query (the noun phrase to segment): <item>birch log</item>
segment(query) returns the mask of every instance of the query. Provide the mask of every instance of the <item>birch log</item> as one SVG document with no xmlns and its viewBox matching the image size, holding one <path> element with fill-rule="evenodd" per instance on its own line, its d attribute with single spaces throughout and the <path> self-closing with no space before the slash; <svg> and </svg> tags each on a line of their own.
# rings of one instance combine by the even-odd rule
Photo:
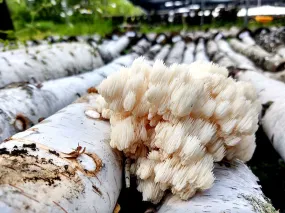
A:
<svg viewBox="0 0 285 213">
<path fill-rule="evenodd" d="M 138 55 L 142 55 L 147 52 L 147 50 L 151 47 L 151 43 L 145 39 L 141 39 L 138 43 L 131 48 L 134 53 L 135 51 Z"/>
<path fill-rule="evenodd" d="M 170 51 L 171 46 L 169 44 L 165 44 L 167 45 L 164 45 L 157 55 L 155 56 L 155 60 L 165 60 L 165 59 L 168 55 Z"/>
<path fill-rule="evenodd" d="M 269 72 L 264 72 L 263 74 L 266 76 L 271 78 L 272 79 L 278 80 L 279 81 L 283 81 L 281 82 L 285 83 L 285 70 L 280 72 L 275 73 Z"/>
<path fill-rule="evenodd" d="M 251 82 L 256 89 L 259 98 L 261 102 L 264 106 L 268 108 L 265 112 L 264 116 L 263 116 L 261 121 L 264 131 L 270 140 L 273 146 L 283 159 L 285 161 L 285 133 L 284 129 L 285 123 L 285 84 L 281 82 L 271 79 L 261 74 L 253 72 L 248 71 L 246 72 L 242 72 L 238 74 L 237 78 L 240 80 L 247 81 Z"/>
<path fill-rule="evenodd" d="M 183 62 L 183 63 L 188 64 L 189 64 L 193 62 L 194 62 L 194 58 L 195 44 L 192 42 L 190 42 L 186 44 L 186 48 L 184 53 Z"/>
<path fill-rule="evenodd" d="M 221 39 L 216 41 L 218 48 L 219 51 L 224 53 L 227 56 L 225 57 L 229 57 L 231 61 L 235 63 L 235 66 L 241 69 L 250 70 L 254 70 L 259 71 L 259 69 L 255 66 L 253 62 L 243 55 L 240 54 L 234 51 L 231 47 L 228 42 L 223 39 Z"/>
<path fill-rule="evenodd" d="M 111 41 L 105 44 L 106 45 L 101 45 L 98 49 L 105 63 L 111 62 L 114 58 L 118 57 L 121 52 L 128 46 L 130 42 L 130 39 L 127 35 L 123 36 L 116 41 Z"/>
<path fill-rule="evenodd" d="M 214 172 L 216 179 L 212 188 L 208 190 L 196 195 L 188 201 L 183 201 L 173 195 L 169 195 L 163 203 L 158 213 L 204 213 L 202 212 L 217 213 L 227 212 L 234 213 L 278 213 L 267 200 L 263 194 L 257 182 L 258 179 L 245 164 L 237 161 L 227 166 L 215 164 Z"/>
<path fill-rule="evenodd" d="M 279 55 L 283 58 L 285 58 L 285 42 L 280 39 L 276 36 L 274 30 L 273 32 L 269 32 L 265 30 L 260 30 L 260 32 L 255 35 L 255 39 L 258 45 L 259 45 L 269 52 L 272 52 Z"/>
<path fill-rule="evenodd" d="M 103 62 L 99 53 L 92 47 L 83 43 L 64 43 L 48 46 L 48 45 L 30 48 L 28 52 L 20 50 L 14 52 L 14 54 L 7 52 L 0 54 L 0 87 L 3 87 L 9 84 L 17 82 L 28 82 L 31 78 L 38 82 L 69 76 L 92 70 L 103 65 Z"/>
<path fill-rule="evenodd" d="M 258 65 L 265 70 L 272 71 L 272 72 L 284 70 L 284 60 L 278 55 L 274 55 L 269 53 L 260 47 L 256 45 L 248 45 L 235 39 L 230 39 L 230 43 L 233 49 L 240 53 L 245 55 L 252 60 Z"/>
<path fill-rule="evenodd" d="M 195 61 L 203 61 L 208 62 L 209 60 L 209 59 L 206 53 L 205 40 L 202 38 L 201 37 L 198 41 L 197 46 L 196 44 L 195 57 Z"/>
<path fill-rule="evenodd" d="M 157 45 L 154 45 L 149 49 L 145 55 L 146 58 L 149 59 L 154 59 L 155 57 L 161 49 L 163 47 L 159 44 L 155 44 Z"/>
<path fill-rule="evenodd" d="M 208 56 L 209 56 L 209 59 L 212 60 L 212 59 L 217 52 L 219 51 L 218 46 L 216 42 L 217 41 L 212 40 L 208 40 L 206 47 Z"/>
<path fill-rule="evenodd" d="M 112 149 L 109 145 L 109 139 L 110 125 L 105 121 L 92 119 L 86 115 L 97 95 L 90 95 L 83 98 L 79 101 L 65 108 L 39 124 L 30 129 L 15 135 L 8 141 L 0 145 L 0 213 L 6 213 L 19 212 L 23 213 L 34 212 L 70 213 L 75 212 L 93 212 L 112 213 L 115 206 L 120 192 L 122 180 L 122 173 L 121 156 Z"/>
<path fill-rule="evenodd" d="M 173 47 L 170 52 L 166 60 L 165 61 L 166 65 L 168 65 L 168 66 L 174 63 L 181 63 L 182 61 L 184 51 L 185 47 L 185 42 L 181 40 L 174 43 Z"/>
<path fill-rule="evenodd" d="M 250 46 L 254 45 L 256 44 L 255 40 L 251 37 L 251 31 L 247 30 L 244 30 L 240 32 L 240 34 L 239 32 L 237 36 L 241 41 L 242 39 L 242 42 Z"/>
<path fill-rule="evenodd" d="M 47 117 L 71 103 L 80 96 L 86 93 L 88 88 L 98 85 L 103 79 L 111 73 L 116 71 L 122 67 L 130 65 L 137 55 L 131 54 L 117 59 L 114 62 L 92 72 L 66 78 L 45 82 L 40 86 L 28 84 L 21 87 L 6 89 L 0 91 L 0 106 L 1 110 L 0 117 L 0 141 L 4 140 L 17 132 L 22 131 L 37 123 L 38 119 Z"/>
<path fill-rule="evenodd" d="M 236 67 L 236 64 L 228 55 L 221 51 L 219 49 L 216 41 L 212 40 L 209 40 L 207 43 L 207 52 L 210 57 L 211 60 L 216 63 L 220 65 L 221 66 L 229 68 L 230 67 Z"/>
<path fill-rule="evenodd" d="M 0 141 L 4 140 L 17 132 L 22 131 L 37 123 L 38 119 L 47 117 L 71 103 L 79 96 L 84 95 L 87 91 L 88 88 L 98 85 L 102 80 L 112 73 L 117 71 L 124 66 L 129 66 L 138 55 L 135 53 L 131 53 L 131 54 L 120 57 L 109 64 L 93 71 L 76 76 L 69 77 L 45 82 L 37 86 L 29 84 L 26 84 L 20 87 L 0 90 Z"/>
</svg>

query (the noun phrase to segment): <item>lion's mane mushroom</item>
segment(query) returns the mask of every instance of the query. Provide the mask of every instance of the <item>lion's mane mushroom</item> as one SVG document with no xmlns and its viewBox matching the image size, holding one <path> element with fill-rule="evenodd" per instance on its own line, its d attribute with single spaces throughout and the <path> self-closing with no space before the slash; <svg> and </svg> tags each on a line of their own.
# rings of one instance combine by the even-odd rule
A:
<svg viewBox="0 0 285 213">
<path fill-rule="evenodd" d="M 143 58 L 138 58 L 130 68 L 125 68 L 109 77 L 101 83 L 98 90 L 102 97 L 95 104 L 95 109 L 101 113 L 102 117 L 110 119 L 111 127 L 111 146 L 124 152 L 126 156 L 134 160 L 130 171 L 137 176 L 138 184 L 138 189 L 143 195 L 143 199 L 155 203 L 160 201 L 167 189 L 173 193 L 179 195 L 181 199 L 188 199 L 200 190 L 205 190 L 211 187 L 215 179 L 213 172 L 214 163 L 226 158 L 228 160 L 239 159 L 247 162 L 251 157 L 255 148 L 255 138 L 254 134 L 257 129 L 258 117 L 260 106 L 254 89 L 249 83 L 237 82 L 233 79 L 228 77 L 228 71 L 224 68 L 211 63 L 195 62 L 189 65 L 174 64 L 167 68 L 162 61 L 156 61 L 152 67 L 146 63 Z"/>
</svg>

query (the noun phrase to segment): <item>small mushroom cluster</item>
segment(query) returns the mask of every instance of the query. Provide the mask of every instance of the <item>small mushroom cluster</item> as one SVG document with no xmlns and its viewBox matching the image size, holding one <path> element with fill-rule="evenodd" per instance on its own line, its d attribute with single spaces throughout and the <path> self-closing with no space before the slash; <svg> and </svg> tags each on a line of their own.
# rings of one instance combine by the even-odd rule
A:
<svg viewBox="0 0 285 213">
<path fill-rule="evenodd" d="M 237 82 L 233 79 L 228 77 L 227 69 L 211 63 L 197 62 L 188 65 L 184 64 L 176 64 L 166 67 L 162 61 L 157 61 L 151 66 L 142 58 L 137 58 L 129 68 L 124 68 L 110 76 L 101 83 L 98 90 L 101 96 L 97 100 L 94 107 L 105 118 L 110 119 L 111 127 L 111 146 L 121 151 L 133 161 L 131 172 L 136 175 L 138 183 L 137 189 L 143 194 L 143 200 L 158 203 L 167 189 L 184 200 L 189 199 L 198 191 L 209 189 L 212 185 L 215 178 L 213 174 L 214 163 L 225 159 L 230 160 L 239 159 L 247 162 L 251 157 L 255 148 L 255 138 L 254 134 L 258 127 L 258 113 L 261 107 L 254 88 L 247 82 Z"/>
</svg>

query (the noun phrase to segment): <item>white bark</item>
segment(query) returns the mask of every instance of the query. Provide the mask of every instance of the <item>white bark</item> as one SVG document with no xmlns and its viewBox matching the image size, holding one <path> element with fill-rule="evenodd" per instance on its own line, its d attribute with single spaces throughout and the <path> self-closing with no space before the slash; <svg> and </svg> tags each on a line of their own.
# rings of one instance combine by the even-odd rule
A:
<svg viewBox="0 0 285 213">
<path fill-rule="evenodd" d="M 155 56 L 154 60 L 165 60 L 165 59 L 168 55 L 170 51 L 171 47 L 169 44 L 167 44 L 163 46 L 159 53 Z"/>
<path fill-rule="evenodd" d="M 0 90 L 0 141 L 4 140 L 17 132 L 22 131 L 28 128 L 33 124 L 36 124 L 39 118 L 47 117 L 71 103 L 79 96 L 84 95 L 87 91 L 88 88 L 96 86 L 105 78 L 112 73 L 118 71 L 125 66 L 130 66 L 135 58 L 139 56 L 134 52 L 114 60 L 113 62 L 93 71 L 76 76 L 69 77 L 45 82 L 38 86 L 27 84 L 21 87 Z M 133 49 L 138 50 L 142 53 L 140 48 L 135 48 Z M 142 44 L 139 41 L 136 46 Z"/>
<path fill-rule="evenodd" d="M 155 33 L 148 33 L 147 35 L 146 33 L 146 38 L 151 42 L 155 42 L 156 36 L 157 38 L 157 34 Z"/>
<path fill-rule="evenodd" d="M 222 51 L 220 51 L 216 41 L 212 40 L 209 40 L 207 44 L 207 49 L 208 55 L 209 55 L 211 60 L 216 63 L 220 65 L 220 66 L 227 67 L 236 67 L 237 64 L 227 55 L 229 54 L 227 54 Z"/>
<path fill-rule="evenodd" d="M 275 73 L 269 72 L 264 72 L 263 74 L 266 76 L 276 80 L 281 81 L 284 83 L 285 83 L 285 70 L 280 72 Z"/>
<path fill-rule="evenodd" d="M 122 174 L 121 155 L 113 150 L 109 145 L 109 137 L 110 127 L 108 122 L 100 120 L 96 120 L 86 116 L 86 112 L 91 108 L 92 101 L 95 101 L 96 95 L 88 95 L 77 102 L 65 108 L 39 124 L 28 130 L 15 135 L 8 141 L 0 145 L 0 212 L 5 213 L 20 212 L 24 213 L 33 212 L 67 213 L 84 212 L 93 212 L 104 213 L 113 212 L 115 206 L 120 192 L 122 180 Z M 80 151 L 83 154 L 78 154 L 74 150 Z"/>
<path fill-rule="evenodd" d="M 230 42 L 231 45 L 234 50 L 244 55 L 245 55 L 252 60 L 259 66 L 265 70 L 271 71 L 273 72 L 282 70 L 284 66 L 284 61 L 279 55 L 275 55 L 268 52 L 263 49 L 259 46 L 255 45 L 249 45 L 239 41 L 236 39 L 231 39 Z"/>
<path fill-rule="evenodd" d="M 262 126 L 266 134 L 271 141 L 272 145 L 279 154 L 285 161 L 285 133 L 284 129 L 285 123 L 285 84 L 281 82 L 271 79 L 261 74 L 253 72 L 248 71 L 241 73 L 237 76 L 239 80 L 247 81 L 251 82 L 256 89 L 260 100 L 262 103 L 268 105 L 269 108 L 265 111 L 265 114 L 261 120 Z"/>
<path fill-rule="evenodd" d="M 0 90 L 0 110 L 1 108 L 0 117 L 0 141 L 4 140 L 19 131 L 22 131 L 33 124 L 37 123 L 38 119 L 43 117 L 47 117 L 71 103 L 80 96 L 86 93 L 88 88 L 98 85 L 102 80 L 110 74 L 117 71 L 122 67 L 131 65 L 132 61 L 138 56 L 135 54 L 131 54 L 119 58 L 107 65 L 93 71 L 76 76 L 69 77 L 45 82 L 39 88 L 33 85 L 28 84 L 21 87 Z"/>
<path fill-rule="evenodd" d="M 207 46 L 206 50 L 207 48 L 207 53 L 210 59 L 212 59 L 217 52 L 219 51 L 218 47 L 217 42 L 213 40 L 209 40 L 207 43 L 206 48 Z"/>
<path fill-rule="evenodd" d="M 170 65 L 174 63 L 178 63 L 178 64 L 182 62 L 183 55 L 185 47 L 185 42 L 181 40 L 179 41 L 177 41 L 173 46 L 173 47 L 170 52 L 165 62 L 167 64 L 165 65 Z"/>
<path fill-rule="evenodd" d="M 23 50 L 8 51 L 0 54 L 0 65 L 1 63 L 0 72 L 1 77 L 0 80 L 0 88 L 15 82 L 27 82 L 32 79 L 38 82 L 74 75 L 93 70 L 93 69 L 101 66 L 104 64 L 99 53 L 94 48 L 87 44 L 81 43 L 61 43 L 63 44 L 49 45 L 43 45 Z"/>
<path fill-rule="evenodd" d="M 251 46 L 251 45 L 255 45 L 256 44 L 255 40 L 251 37 L 250 33 L 251 32 L 246 30 L 243 32 L 239 33 L 239 36 L 238 34 L 239 39 L 241 39 L 243 43 L 244 43 Z"/>
<path fill-rule="evenodd" d="M 166 43 L 168 38 L 167 37 L 165 34 L 162 33 L 157 35 L 155 41 L 157 42 L 155 43 L 161 44 L 165 44 Z"/>
<path fill-rule="evenodd" d="M 196 44 L 195 57 L 195 61 L 203 61 L 208 62 L 209 60 L 209 59 L 206 53 L 205 40 L 202 38 L 201 37 L 198 41 L 197 46 Z"/>
<path fill-rule="evenodd" d="M 243 55 L 238 53 L 233 50 L 229 44 L 229 43 L 222 39 L 220 40 L 218 40 L 217 43 L 219 51 L 223 52 L 224 53 L 237 65 L 235 66 L 242 69 L 251 70 L 259 70 L 255 65 L 253 62 Z"/>
<path fill-rule="evenodd" d="M 212 188 L 208 190 L 195 195 L 195 196 L 188 201 L 183 201 L 173 195 L 169 195 L 163 203 L 158 213 L 201 213 L 205 212 L 214 213 L 228 212 L 233 213 L 270 213 L 277 212 L 268 201 L 266 201 L 258 183 L 257 184 L 258 179 L 244 163 L 236 162 L 227 167 L 216 164 L 214 171 L 216 178 L 215 182 Z"/>
<path fill-rule="evenodd" d="M 136 45 L 131 48 L 132 50 L 133 51 L 137 53 L 139 55 L 143 55 L 151 46 L 150 42 L 145 39 L 141 39 Z"/>
<path fill-rule="evenodd" d="M 194 58 L 195 44 L 192 42 L 186 44 L 186 49 L 184 53 L 183 63 L 188 64 L 189 64 L 193 62 L 194 62 Z"/>
<path fill-rule="evenodd" d="M 122 36 L 116 41 L 111 41 L 105 44 L 106 45 L 101 45 L 98 49 L 102 57 L 105 62 L 109 62 L 113 60 L 114 58 L 118 57 L 121 52 L 129 45 L 130 41 L 129 37 L 127 36 Z"/>
<path fill-rule="evenodd" d="M 157 45 L 152 46 L 149 50 L 145 55 L 146 58 L 149 59 L 153 59 L 158 53 L 161 49 L 163 47 L 159 44 L 155 44 Z"/>
</svg>

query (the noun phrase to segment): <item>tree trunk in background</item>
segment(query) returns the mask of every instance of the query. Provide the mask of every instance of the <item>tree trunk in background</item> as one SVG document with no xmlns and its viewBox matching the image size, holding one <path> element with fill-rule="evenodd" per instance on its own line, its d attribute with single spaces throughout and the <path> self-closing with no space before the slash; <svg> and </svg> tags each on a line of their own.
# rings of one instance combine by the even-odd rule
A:
<svg viewBox="0 0 285 213">
<path fill-rule="evenodd" d="M 24 213 L 33 212 L 71 213 L 80 212 L 100 212 L 112 213 L 116 204 L 122 185 L 122 160 L 121 155 L 109 146 L 109 140 L 110 126 L 108 122 L 101 120 L 88 117 L 86 112 L 93 107 L 91 103 L 95 101 L 98 95 L 96 94 L 86 96 L 80 99 L 75 103 L 65 108 L 27 131 L 14 135 L 11 139 L 0 145 L 1 154 L 0 157 L 0 194 L 5 194 L 5 196 L 0 196 L 0 213 L 20 212 Z"/>
<path fill-rule="evenodd" d="M 2 0 L 1 2 L 0 0 L 0 12 L 1 16 L 0 27 L 0 39 L 4 39 L 3 40 L 7 39 L 7 33 L 1 32 L 4 31 L 14 30 L 14 28 L 10 13 L 10 12 L 7 5 L 6 0 Z"/>
<path fill-rule="evenodd" d="M 245 164 L 238 161 L 233 163 L 224 165 L 215 164 L 214 172 L 216 179 L 212 188 L 203 192 L 198 193 L 188 201 L 183 201 L 175 196 L 170 194 L 163 203 L 158 213 L 196 213 L 200 212 L 219 213 L 225 212 L 238 213 L 278 213 L 265 198 L 261 190 L 261 186 L 257 183 L 258 179 Z"/>
</svg>

